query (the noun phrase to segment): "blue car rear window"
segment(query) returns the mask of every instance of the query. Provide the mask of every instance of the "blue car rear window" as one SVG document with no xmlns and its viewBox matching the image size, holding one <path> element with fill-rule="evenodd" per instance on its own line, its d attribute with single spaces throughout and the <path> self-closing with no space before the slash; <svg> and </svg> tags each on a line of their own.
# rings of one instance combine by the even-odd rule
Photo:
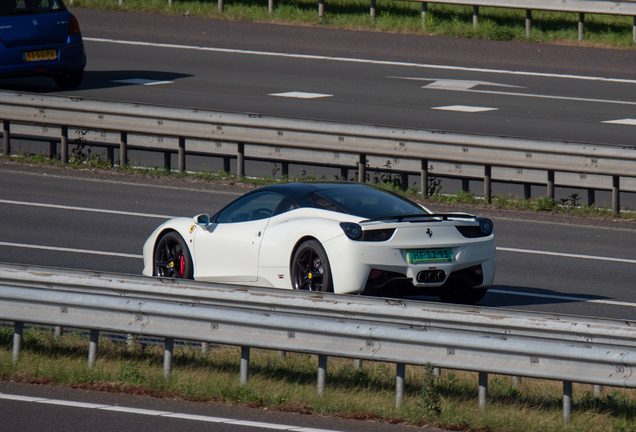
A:
<svg viewBox="0 0 636 432">
<path fill-rule="evenodd" d="M 22 15 L 29 14 L 37 14 L 54 12 L 58 12 L 66 10 L 64 4 L 59 0 L 0 0 L 0 16 Z"/>
</svg>

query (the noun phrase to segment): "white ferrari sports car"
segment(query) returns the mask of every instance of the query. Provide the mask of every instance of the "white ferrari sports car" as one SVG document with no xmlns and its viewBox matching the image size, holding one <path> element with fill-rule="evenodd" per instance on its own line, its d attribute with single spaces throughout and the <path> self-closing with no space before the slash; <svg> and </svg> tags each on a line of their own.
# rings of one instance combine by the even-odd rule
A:
<svg viewBox="0 0 636 432">
<path fill-rule="evenodd" d="M 212 216 L 204 213 L 191 218 L 180 217 L 166 221 L 150 235 L 143 247 L 144 275 L 172 278 L 191 278 L 202 281 L 352 294 L 358 293 L 394 297 L 409 295 L 437 295 L 444 301 L 470 304 L 481 300 L 493 283 L 495 271 L 495 247 L 492 220 L 463 213 L 435 214 L 424 207 L 389 191 L 355 182 L 333 182 L 297 182 L 262 187 L 245 194 Z"/>
</svg>

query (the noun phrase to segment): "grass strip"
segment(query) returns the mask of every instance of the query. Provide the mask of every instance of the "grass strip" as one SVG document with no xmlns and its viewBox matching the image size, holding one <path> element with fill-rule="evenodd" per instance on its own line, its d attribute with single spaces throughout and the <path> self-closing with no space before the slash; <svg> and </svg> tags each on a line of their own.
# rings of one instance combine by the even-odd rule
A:
<svg viewBox="0 0 636 432">
<path fill-rule="evenodd" d="M 126 0 L 120 5 L 118 0 L 74 0 L 72 6 L 99 9 L 116 10 L 220 19 L 249 21 L 355 30 L 497 40 L 504 41 L 521 41 L 621 48 L 633 48 L 633 17 L 611 15 L 585 14 L 585 41 L 578 41 L 578 13 L 543 11 L 533 11 L 531 36 L 527 39 L 525 26 L 526 12 L 520 9 L 481 7 L 477 27 L 473 28 L 473 6 L 429 3 L 426 18 L 422 20 L 421 3 L 405 1 L 378 0 L 375 21 L 370 18 L 370 0 L 329 0 L 325 6 L 325 15 L 321 20 L 318 16 L 318 1 L 312 0 L 274 1 L 273 13 L 269 13 L 268 2 L 251 0 L 224 0 L 224 12 L 218 12 L 218 1 L 204 0 L 174 0 L 172 7 L 167 0 Z"/>
<path fill-rule="evenodd" d="M 490 375 L 488 405 L 483 413 L 478 408 L 478 381 L 476 373 L 445 370 L 436 378 L 431 367 L 407 366 L 405 397 L 403 405 L 396 410 L 394 388 L 396 369 L 394 364 L 364 361 L 361 368 L 355 368 L 351 359 L 329 358 L 327 387 L 322 397 L 316 396 L 317 356 L 312 355 L 252 349 L 250 361 L 250 378 L 246 386 L 239 386 L 240 347 L 214 346 L 206 355 L 194 344 L 175 347 L 172 376 L 165 381 L 162 375 L 163 346 L 137 343 L 132 349 L 124 342 L 101 338 L 97 364 L 91 369 L 87 368 L 88 340 L 85 333 L 71 332 L 56 340 L 51 330 L 27 327 L 23 335 L 23 351 L 19 362 L 13 365 L 11 347 L 13 327 L 3 326 L 0 330 L 0 380 L 60 386 L 108 392 L 170 398 L 207 403 L 218 403 L 305 414 L 317 414 L 353 419 L 443 428 L 448 430 L 490 432 L 525 431 L 632 431 L 636 429 L 636 392 L 632 390 L 605 388 L 601 397 L 593 397 L 593 386 L 574 384 L 573 416 L 566 426 L 562 418 L 562 382 L 523 379 L 515 386 L 511 377 Z"/>
</svg>

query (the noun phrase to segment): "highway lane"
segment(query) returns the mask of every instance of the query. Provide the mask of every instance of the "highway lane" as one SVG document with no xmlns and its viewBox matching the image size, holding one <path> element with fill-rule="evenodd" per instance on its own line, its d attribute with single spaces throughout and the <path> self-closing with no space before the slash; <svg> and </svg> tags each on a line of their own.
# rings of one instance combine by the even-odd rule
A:
<svg viewBox="0 0 636 432">
<path fill-rule="evenodd" d="M 138 432 L 143 431 L 166 432 L 175 430 L 233 432 L 282 431 L 297 432 L 388 432 L 404 430 L 404 425 L 370 422 L 252 409 L 243 407 L 173 400 L 168 398 L 156 398 L 92 391 L 88 391 L 51 386 L 0 382 L 0 415 L 1 429 L 25 432 L 54 432 L 88 430 L 98 432 L 118 431 L 125 432 Z M 422 432 L 434 432 L 428 428 L 422 428 Z"/>
<path fill-rule="evenodd" d="M 246 190 L 234 186 L 214 187 L 195 182 L 177 180 L 165 182 L 159 179 L 103 175 L 86 172 L 43 169 L 14 168 L 4 165 L 0 171 L 0 262 L 21 263 L 102 271 L 140 274 L 142 269 L 141 248 L 146 238 L 165 216 L 191 216 L 203 212 L 213 213 Z M 636 259 L 632 248 L 636 238 L 636 227 L 630 222 L 606 222 L 574 218 L 477 209 L 455 206 L 443 209 L 472 211 L 494 219 L 498 251 L 496 286 L 479 305 L 503 308 L 625 319 L 632 319 L 636 302 L 636 293 L 632 290 Z M 422 300 L 438 301 L 432 296 Z"/>
<path fill-rule="evenodd" d="M 299 29 L 282 26 L 80 9 L 73 9 L 81 23 L 89 58 L 85 82 L 78 90 L 59 92 L 52 81 L 32 78 L 1 81 L 3 89 L 63 94 L 84 97 L 333 120 L 340 121 L 537 138 L 631 145 L 633 128 L 628 119 L 636 119 L 634 59 L 623 51 L 535 44 L 506 44 L 490 41 L 466 41 L 463 46 L 448 38 L 349 32 L 316 28 Z"/>
</svg>

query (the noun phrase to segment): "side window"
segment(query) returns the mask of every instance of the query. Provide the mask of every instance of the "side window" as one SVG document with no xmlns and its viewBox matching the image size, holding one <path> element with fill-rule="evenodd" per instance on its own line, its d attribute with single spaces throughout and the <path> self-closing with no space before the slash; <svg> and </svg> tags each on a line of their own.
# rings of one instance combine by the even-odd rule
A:
<svg viewBox="0 0 636 432">
<path fill-rule="evenodd" d="M 277 208 L 285 198 L 280 194 L 268 191 L 263 191 L 246 196 L 240 199 L 221 211 L 216 221 L 218 223 L 232 223 L 258 220 L 270 217 L 275 214 Z"/>
</svg>

